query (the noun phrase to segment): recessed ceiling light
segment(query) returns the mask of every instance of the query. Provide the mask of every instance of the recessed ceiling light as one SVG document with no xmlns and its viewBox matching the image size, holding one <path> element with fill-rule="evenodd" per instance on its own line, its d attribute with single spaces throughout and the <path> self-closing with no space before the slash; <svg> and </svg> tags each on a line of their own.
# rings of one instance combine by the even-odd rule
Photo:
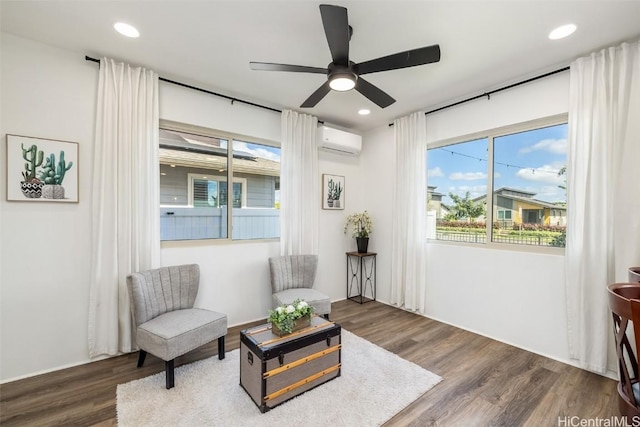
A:
<svg viewBox="0 0 640 427">
<path fill-rule="evenodd" d="M 572 24 L 569 24 L 558 27 L 549 33 L 549 39 L 555 40 L 564 38 L 574 33 L 577 29 L 576 25 Z"/>
<path fill-rule="evenodd" d="M 362 115 L 366 115 L 370 114 L 370 110 L 368 109 L 360 109 L 358 112 L 358 114 Z"/>
<path fill-rule="evenodd" d="M 114 24 L 114 29 L 121 34 L 127 37 L 133 38 L 137 38 L 140 34 L 138 30 L 134 27 L 128 24 L 122 22 L 118 22 Z"/>
</svg>

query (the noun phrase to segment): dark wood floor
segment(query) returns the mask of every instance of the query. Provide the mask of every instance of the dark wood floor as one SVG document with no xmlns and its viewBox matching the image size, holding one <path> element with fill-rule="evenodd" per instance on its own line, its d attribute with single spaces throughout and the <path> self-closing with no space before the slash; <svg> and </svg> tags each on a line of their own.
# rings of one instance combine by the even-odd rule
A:
<svg viewBox="0 0 640 427">
<path fill-rule="evenodd" d="M 350 300 L 332 304 L 332 319 L 348 330 L 405 358 L 441 376 L 444 380 L 389 421 L 385 426 L 537 426 L 559 426 L 558 418 L 578 416 L 582 419 L 609 418 L 618 415 L 616 385 L 614 381 L 436 321 L 375 302 L 360 305 Z M 0 386 L 0 424 L 4 426 L 21 425 L 109 426 L 116 425 L 116 385 L 163 371 L 163 362 L 149 355 L 143 368 L 136 369 L 137 353 L 134 353 L 5 384 Z M 216 341 L 179 359 L 177 365 L 217 355 Z M 239 331 L 248 326 L 230 328 L 227 338 L 227 350 L 239 348 Z"/>
</svg>

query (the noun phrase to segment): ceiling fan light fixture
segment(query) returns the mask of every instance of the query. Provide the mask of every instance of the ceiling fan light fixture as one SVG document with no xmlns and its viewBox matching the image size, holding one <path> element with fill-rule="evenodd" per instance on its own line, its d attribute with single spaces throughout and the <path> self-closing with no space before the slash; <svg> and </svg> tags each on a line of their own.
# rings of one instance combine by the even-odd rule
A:
<svg viewBox="0 0 640 427">
<path fill-rule="evenodd" d="M 338 74 L 332 75 L 329 79 L 329 85 L 333 90 L 340 91 L 346 91 L 350 90 L 354 88 L 356 83 L 356 77 L 351 74 L 345 73 L 343 74 Z"/>
<path fill-rule="evenodd" d="M 385 108 L 396 102 L 391 96 L 376 86 L 360 76 L 375 73 L 423 65 L 440 61 L 441 52 L 438 44 L 405 51 L 358 63 L 349 60 L 349 44 L 354 30 L 349 24 L 347 9 L 341 6 L 325 4 L 319 5 L 322 22 L 330 52 L 332 61 L 324 68 L 285 64 L 258 62 L 249 62 L 250 68 L 254 70 L 279 71 L 306 73 L 323 74 L 327 76 L 327 80 L 318 88 L 301 104 L 299 108 L 314 108 L 331 90 L 340 91 L 347 91 L 354 89 L 366 98 L 381 108 Z"/>
</svg>

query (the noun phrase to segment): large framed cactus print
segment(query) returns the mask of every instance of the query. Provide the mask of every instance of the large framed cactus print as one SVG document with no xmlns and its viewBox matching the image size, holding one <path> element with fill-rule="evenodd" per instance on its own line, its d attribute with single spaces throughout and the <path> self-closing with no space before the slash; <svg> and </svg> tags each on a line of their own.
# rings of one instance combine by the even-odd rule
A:
<svg viewBox="0 0 640 427">
<path fill-rule="evenodd" d="M 16 135 L 7 135 L 6 165 L 7 201 L 75 203 L 79 203 L 78 180 L 78 143 Z"/>
<path fill-rule="evenodd" d="M 330 210 L 340 209 L 344 209 L 345 205 L 345 197 L 344 193 L 345 187 L 345 180 L 344 176 L 323 174 L 322 178 L 322 208 Z"/>
</svg>

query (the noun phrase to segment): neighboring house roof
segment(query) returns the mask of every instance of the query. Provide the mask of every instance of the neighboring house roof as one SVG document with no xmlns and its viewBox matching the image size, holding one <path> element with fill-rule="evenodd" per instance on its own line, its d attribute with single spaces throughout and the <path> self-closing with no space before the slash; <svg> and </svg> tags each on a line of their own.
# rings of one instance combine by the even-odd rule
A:
<svg viewBox="0 0 640 427">
<path fill-rule="evenodd" d="M 501 187 L 497 189 L 493 192 L 496 193 L 501 194 L 508 191 L 508 192 L 512 192 L 517 193 L 528 195 L 532 197 L 536 194 L 535 192 L 531 192 L 514 188 L 508 187 Z"/>
<path fill-rule="evenodd" d="M 159 151 L 160 163 L 185 167 L 218 170 L 227 170 L 227 148 L 220 145 L 221 139 L 214 137 L 196 135 L 160 129 L 160 147 Z M 280 163 L 275 161 L 255 156 L 248 152 L 233 150 L 233 169 L 235 173 L 241 173 L 268 176 L 280 176 Z"/>
<path fill-rule="evenodd" d="M 525 203 L 536 205 L 546 208 L 555 209 L 566 210 L 566 205 L 558 205 L 550 202 L 544 201 L 530 197 L 522 197 L 511 195 L 506 195 L 498 192 L 499 190 L 493 193 L 502 197 L 518 201 Z M 476 202 L 486 199 L 486 194 L 472 200 Z M 535 195 L 537 193 L 533 193 L 525 192 L 529 194 Z"/>
<path fill-rule="evenodd" d="M 546 208 L 566 210 L 566 206 L 558 205 L 548 202 L 537 199 L 524 197 L 510 196 L 501 195 L 501 197 L 510 198 L 514 200 L 520 201 L 531 204 L 539 205 Z"/>
<path fill-rule="evenodd" d="M 164 148 L 159 148 L 159 154 L 160 164 L 173 164 L 177 166 L 217 170 L 221 169 L 226 170 L 227 166 L 227 157 L 225 156 L 175 150 Z M 278 162 L 258 157 L 248 158 L 237 158 L 234 153 L 233 164 L 233 169 L 234 173 L 242 173 L 269 176 L 280 176 L 280 163 Z"/>
<path fill-rule="evenodd" d="M 518 197 L 519 194 L 523 198 L 532 198 L 537 193 L 517 189 L 508 187 L 501 187 L 494 191 L 494 195 L 499 195 L 505 197 Z M 476 202 L 485 199 L 486 194 L 472 199 L 472 201 Z"/>
<path fill-rule="evenodd" d="M 428 186 L 428 194 L 430 194 L 433 196 L 444 196 L 444 194 L 434 191 L 437 187 L 438 186 Z"/>
</svg>

